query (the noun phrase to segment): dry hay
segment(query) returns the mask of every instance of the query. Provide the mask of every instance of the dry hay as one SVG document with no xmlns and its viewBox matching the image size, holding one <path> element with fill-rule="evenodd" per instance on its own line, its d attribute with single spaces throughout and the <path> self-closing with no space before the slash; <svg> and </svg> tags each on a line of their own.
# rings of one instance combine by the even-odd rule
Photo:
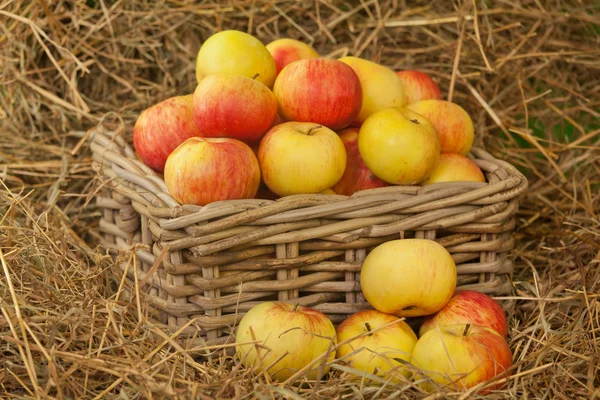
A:
<svg viewBox="0 0 600 400">
<path fill-rule="evenodd" d="M 433 75 L 447 96 L 469 110 L 478 129 L 477 143 L 519 167 L 530 177 L 531 188 L 521 208 L 518 221 L 515 284 L 518 305 L 510 317 L 509 337 L 515 362 L 507 390 L 489 398 L 592 398 L 600 396 L 599 308 L 600 250 L 600 169 L 598 148 L 600 135 L 600 10 L 590 2 L 553 0 L 436 2 L 374 1 L 221 1 L 44 1 L 4 0 L 0 6 L 0 145 L 0 224 L 2 313 L 0 317 L 0 389 L 7 398 L 160 398 L 178 394 L 183 398 L 282 397 L 290 398 L 423 397 L 418 390 L 407 385 L 378 387 L 350 381 L 340 370 L 323 383 L 305 382 L 301 387 L 273 383 L 240 368 L 231 360 L 214 356 L 205 362 L 177 344 L 159 327 L 146 323 L 143 304 L 128 304 L 117 299 L 117 285 L 108 272 L 112 262 L 95 244 L 98 215 L 92 200 L 97 184 L 88 149 L 79 135 L 100 121 L 129 135 L 137 114 L 144 108 L 164 98 L 194 90 L 194 58 L 201 42 L 219 29 L 238 29 L 256 34 L 264 43 L 284 35 L 310 42 L 322 53 L 337 57 L 348 54 L 376 60 L 394 68 L 419 68 Z"/>
</svg>

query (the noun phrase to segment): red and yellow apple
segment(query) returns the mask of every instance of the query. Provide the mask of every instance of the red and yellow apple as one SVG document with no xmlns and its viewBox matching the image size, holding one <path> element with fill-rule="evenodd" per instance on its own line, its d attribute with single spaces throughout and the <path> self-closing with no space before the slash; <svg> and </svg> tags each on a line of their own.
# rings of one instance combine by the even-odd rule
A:
<svg viewBox="0 0 600 400">
<path fill-rule="evenodd" d="M 472 120 L 468 113 L 458 104 L 444 100 L 434 99 L 422 100 L 407 106 L 407 108 L 425 117 L 435 126 L 441 141 L 441 149 L 442 153 L 455 153 L 465 155 L 469 152 L 473 144 L 474 138 L 474 129 Z"/>
<path fill-rule="evenodd" d="M 457 290 L 453 296 L 445 306 L 436 313 L 425 318 L 420 328 L 419 335 L 422 336 L 427 332 L 434 329 L 438 326 L 442 327 L 451 325 L 462 324 L 467 324 L 476 325 L 491 328 L 503 337 L 506 337 L 508 329 L 506 316 L 500 305 L 492 298 L 486 294 L 471 290 Z"/>
<path fill-rule="evenodd" d="M 196 87 L 193 100 L 193 117 L 196 124 L 205 137 L 225 137 L 232 138 L 247 142 L 259 141 L 266 132 L 272 127 L 277 115 L 277 104 L 273 92 L 263 84 L 253 79 L 238 75 L 226 74 L 214 74 L 204 78 Z"/>
<path fill-rule="evenodd" d="M 441 92 L 439 87 L 435 81 L 426 73 L 416 70 L 404 70 L 396 72 L 402 82 L 406 104 L 411 104 L 421 100 L 432 99 L 441 99 Z"/>
<path fill-rule="evenodd" d="M 455 291 L 457 279 L 457 272 L 455 263 L 449 252 L 441 245 L 433 240 L 423 239 L 400 239 L 386 242 L 375 247 L 366 257 L 361 268 L 360 281 L 361 290 L 368 303 L 374 308 L 382 312 L 400 317 L 415 317 L 429 315 L 439 311 L 450 299 Z"/>
<path fill-rule="evenodd" d="M 335 193 L 350 196 L 357 191 L 381 187 L 389 186 L 389 184 L 376 177 L 368 168 L 363 161 L 358 148 L 358 144 L 359 128 L 347 128 L 338 133 L 340 138 L 344 144 L 347 156 L 346 167 L 342 178 L 331 188 Z"/>
<path fill-rule="evenodd" d="M 423 389 L 430 392 L 442 387 L 452 390 L 464 390 L 501 375 L 508 376 L 508 370 L 512 364 L 512 356 L 511 351 L 504 338 L 491 329 L 475 325 L 459 324 L 432 329 L 419 338 L 413 350 L 411 362 L 415 367 L 421 370 L 413 375 L 415 381 Z M 499 389 L 506 384 L 500 382 L 478 392 L 482 394 L 491 389 Z"/>
<path fill-rule="evenodd" d="M 435 169 L 427 179 L 421 183 L 422 185 L 443 182 L 461 182 L 465 181 L 482 182 L 486 181 L 483 173 L 479 167 L 470 159 L 460 154 L 452 153 L 442 153 Z"/>
<path fill-rule="evenodd" d="M 344 63 L 331 59 L 318 58 L 300 60 L 290 64 L 281 71 L 276 80 L 273 89 L 277 102 L 279 113 L 286 121 L 309 122 L 323 125 L 334 130 L 344 128 L 354 121 L 360 109 L 362 102 L 362 95 L 361 84 L 355 71 Z"/>
<path fill-rule="evenodd" d="M 271 42 L 266 45 L 267 50 L 271 53 L 276 65 L 276 69 L 277 75 L 286 66 L 291 63 L 298 60 L 307 59 L 319 58 L 318 52 L 311 46 L 298 40 L 289 38 L 280 38 Z"/>
<path fill-rule="evenodd" d="M 263 181 L 272 192 L 279 196 L 306 193 L 317 193 L 330 188 L 342 177 L 346 163 L 346 153 L 343 142 L 335 132 L 328 128 L 315 123 L 291 121 L 275 126 L 261 140 L 258 153 L 258 157 Z"/>
<path fill-rule="evenodd" d="M 163 173 L 166 160 L 173 150 L 188 138 L 202 135 L 200 131 L 194 122 L 192 112 L 193 94 L 181 96 L 176 96 L 162 101 L 142 111 L 135 123 L 133 133 L 133 143 L 137 155 L 142 162 L 157 172 Z"/>
<path fill-rule="evenodd" d="M 428 178 L 435 168 L 440 157 L 440 140 L 434 126 L 424 117 L 405 108 L 396 107 L 382 110 L 371 115 L 361 126 L 358 137 L 358 148 L 361 156 L 366 166 L 376 177 L 390 184 L 403 185 L 415 185 Z"/>
<path fill-rule="evenodd" d="M 202 206 L 215 201 L 238 199 L 250 199 L 255 197 L 260 183 L 260 168 L 256 157 L 248 145 L 236 139 L 226 138 L 201 138 L 193 137 L 185 141 L 170 154 L 165 164 L 164 179 L 168 190 L 172 197 L 181 204 L 193 204 Z"/>
<path fill-rule="evenodd" d="M 385 377 L 395 376 L 397 382 L 399 377 L 409 378 L 412 374 L 398 359 L 410 362 L 412 352 L 417 340 L 417 336 L 405 321 L 397 317 L 374 310 L 366 310 L 355 313 L 342 322 L 337 328 L 337 341 L 340 345 L 337 350 L 336 357 L 344 361 L 357 370 Z M 351 340 L 346 344 L 340 344 L 348 340 Z"/>
<path fill-rule="evenodd" d="M 275 80 L 276 74 L 276 67 L 274 59 L 264 44 L 252 35 L 236 30 L 224 30 L 210 36 L 201 46 L 197 55 L 196 64 L 196 76 L 198 83 L 206 76 L 221 73 L 233 74 L 253 78 L 271 88 Z"/>
<path fill-rule="evenodd" d="M 244 366 L 248 368 L 253 367 L 258 372 L 266 372 L 274 379 L 280 381 L 286 380 L 315 360 L 319 360 L 313 367 L 309 367 L 305 376 L 309 379 L 316 379 L 324 357 L 330 364 L 335 358 L 336 333 L 334 325 L 326 315 L 308 307 L 296 306 L 280 302 L 262 302 L 249 310 L 240 320 L 236 333 L 236 355 Z M 327 373 L 330 367 L 327 363 L 323 372 Z M 259 344 L 251 344 L 255 341 Z"/>
<path fill-rule="evenodd" d="M 400 79 L 393 70 L 380 64 L 353 56 L 339 58 L 340 61 L 347 64 L 355 71 L 359 78 L 362 90 L 362 104 L 358 115 L 353 124 L 353 126 L 362 124 L 368 117 L 378 111 L 392 107 L 399 107 L 405 105 L 404 93 L 402 83 Z"/>
</svg>

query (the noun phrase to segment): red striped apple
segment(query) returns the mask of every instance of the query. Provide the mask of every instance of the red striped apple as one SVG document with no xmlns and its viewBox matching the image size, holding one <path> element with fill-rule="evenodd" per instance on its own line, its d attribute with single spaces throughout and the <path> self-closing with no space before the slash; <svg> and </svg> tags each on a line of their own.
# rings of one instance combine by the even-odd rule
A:
<svg viewBox="0 0 600 400">
<path fill-rule="evenodd" d="M 414 379 L 420 387 L 427 391 L 432 392 L 443 386 L 452 391 L 468 389 L 480 383 L 485 382 L 495 377 L 508 376 L 508 370 L 512 364 L 512 356 L 510 348 L 504 338 L 491 329 L 475 325 L 463 324 L 435 328 L 427 332 L 419 339 L 414 348 L 410 362 L 421 371 L 414 374 Z M 506 384 L 501 382 L 491 385 L 478 393 L 482 394 L 492 389 L 499 389 Z"/>
<path fill-rule="evenodd" d="M 469 290 L 457 290 L 448 303 L 440 310 L 436 313 L 425 318 L 419 332 L 421 337 L 427 332 L 434 329 L 438 326 L 444 326 L 469 323 L 473 325 L 477 325 L 491 328 L 503 337 L 506 337 L 508 328 L 507 323 L 506 316 L 502 308 L 496 301 L 486 294 L 480 292 Z"/>
<path fill-rule="evenodd" d="M 171 152 L 188 138 L 202 135 L 200 131 L 194 122 L 192 112 L 193 94 L 181 96 L 176 96 L 162 101 L 142 111 L 135 123 L 133 133 L 133 141 L 136 154 L 142 162 L 157 172 L 162 173 L 167 159 Z"/>
<path fill-rule="evenodd" d="M 358 191 L 381 187 L 389 186 L 389 184 L 376 177 L 368 168 L 363 161 L 358 148 L 358 142 L 359 128 L 348 128 L 338 133 L 340 138 L 344 144 L 347 156 L 346 167 L 342 178 L 331 188 L 335 193 L 349 196 Z"/>
<path fill-rule="evenodd" d="M 362 371 L 386 377 L 394 376 L 398 382 L 400 375 L 408 379 L 412 373 L 397 359 L 410 362 L 412 352 L 417 340 L 417 336 L 405 321 L 397 317 L 374 310 L 366 310 L 355 313 L 342 322 L 337 328 L 337 339 L 338 345 L 350 339 L 349 343 L 340 345 L 337 350 L 337 358 L 341 358 L 352 367 Z"/>
<path fill-rule="evenodd" d="M 346 127 L 356 118 L 362 103 L 362 92 L 360 82 L 355 72 L 347 65 L 339 61 L 331 59 L 318 58 L 300 60 L 290 64 L 281 71 L 276 80 L 273 89 L 277 102 L 280 115 L 287 121 L 310 122 L 322 125 L 334 130 Z"/>
<path fill-rule="evenodd" d="M 360 284 L 361 290 L 367 301 L 371 306 L 379 311 L 401 317 L 416 317 L 432 314 L 440 310 L 451 298 L 456 288 L 457 274 L 455 263 L 449 252 L 441 245 L 433 240 L 421 239 L 400 239 L 386 242 L 374 248 L 364 260 L 360 275 Z"/>
<path fill-rule="evenodd" d="M 289 38 L 281 38 L 271 42 L 266 45 L 267 50 L 271 53 L 275 62 L 277 74 L 286 66 L 292 62 L 304 59 L 320 58 L 318 52 L 311 46 L 298 40 Z"/>
<path fill-rule="evenodd" d="M 194 93 L 193 104 L 193 117 L 196 124 L 205 137 L 227 137 L 249 142 L 258 141 L 271 127 L 277 116 L 277 104 L 274 95 L 269 88 L 257 81 L 243 76 L 227 74 L 216 74 L 205 77 L 198 85 Z"/>
<path fill-rule="evenodd" d="M 253 36 L 244 32 L 236 30 L 224 30 L 211 35 L 202 45 L 199 50 L 196 61 L 196 77 L 198 83 L 206 76 L 221 73 L 239 75 L 251 78 L 256 76 L 256 80 L 271 88 L 272 88 L 276 75 L 276 66 L 272 56 L 263 43 Z"/>
<path fill-rule="evenodd" d="M 338 59 L 348 65 L 355 71 L 359 78 L 363 94 L 362 103 L 359 113 L 352 126 L 359 126 L 371 115 L 378 111 L 392 107 L 399 107 L 405 105 L 404 93 L 402 83 L 400 79 L 393 70 L 380 64 L 353 56 L 348 56 Z"/>
<path fill-rule="evenodd" d="M 450 153 L 442 153 L 436 167 L 428 178 L 420 184 L 422 185 L 443 182 L 462 182 L 466 181 L 481 182 L 486 182 L 485 177 L 478 165 L 468 158 L 460 154 Z"/>
<path fill-rule="evenodd" d="M 331 363 L 335 357 L 336 332 L 333 323 L 325 314 L 307 307 L 292 305 L 280 302 L 262 302 L 249 310 L 240 321 L 235 335 L 236 347 L 236 355 L 244 366 L 248 368 L 253 367 L 258 372 L 266 372 L 275 380 L 282 381 L 287 379 L 316 360 L 313 367 L 308 367 L 306 377 L 310 379 L 316 379 L 323 360 Z M 326 363 L 323 373 L 329 372 L 330 366 Z"/>
<path fill-rule="evenodd" d="M 435 168 L 440 157 L 440 141 L 434 126 L 424 117 L 405 108 L 387 108 L 373 114 L 361 125 L 358 137 L 358 148 L 365 165 L 380 179 L 391 184 L 402 185 L 415 185 L 428 178 Z"/>
<path fill-rule="evenodd" d="M 421 100 L 432 99 L 441 99 L 441 92 L 439 87 L 435 81 L 426 73 L 416 70 L 405 70 L 396 72 L 402 82 L 406 104 L 411 104 Z"/>
<path fill-rule="evenodd" d="M 343 142 L 335 132 L 328 128 L 315 123 L 291 121 L 275 126 L 261 140 L 258 153 L 258 157 L 263 181 L 272 192 L 279 196 L 306 193 L 317 193 L 330 188 L 342 177 L 346 163 L 346 153 Z"/>
<path fill-rule="evenodd" d="M 429 99 L 431 100 L 424 100 L 408 105 L 407 108 L 421 115 L 426 118 L 435 126 L 441 141 L 441 149 L 442 153 L 455 153 L 467 155 L 473 145 L 474 137 L 474 129 L 472 120 L 468 113 L 459 105 L 455 103 L 443 100 Z"/>
<path fill-rule="evenodd" d="M 173 198 L 181 204 L 193 204 L 203 206 L 216 201 L 238 199 L 250 199 L 255 197 L 260 183 L 260 168 L 256 157 L 248 145 L 238 140 L 229 138 L 190 138 L 177 147 L 168 158 L 165 166 L 164 180 L 169 192 Z"/>
</svg>

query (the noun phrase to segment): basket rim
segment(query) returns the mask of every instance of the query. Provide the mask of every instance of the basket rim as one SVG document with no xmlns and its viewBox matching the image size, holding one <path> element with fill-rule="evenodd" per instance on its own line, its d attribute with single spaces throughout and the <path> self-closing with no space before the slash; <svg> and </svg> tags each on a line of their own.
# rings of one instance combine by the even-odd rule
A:
<svg viewBox="0 0 600 400">
<path fill-rule="evenodd" d="M 246 199 L 217 201 L 203 206 L 180 204 L 171 196 L 161 176 L 137 158 L 132 146 L 121 136 L 122 130 L 109 131 L 100 124 L 88 132 L 94 162 L 100 179 L 112 192 L 112 199 L 104 201 L 103 206 L 118 209 L 125 214 L 125 218 L 120 217 L 119 223 L 127 228 L 125 232 L 116 225 L 101 220 L 101 229 L 126 239 L 136 228 L 136 219 L 126 214 L 143 215 L 148 219 L 149 229 L 163 247 L 168 247 L 170 251 L 189 250 L 197 256 L 207 256 L 227 250 L 243 249 L 255 245 L 259 246 L 306 242 L 315 239 L 342 244 L 368 238 L 381 238 L 407 231 L 435 231 L 448 229 L 455 233 L 499 234 L 514 229 L 519 200 L 528 187 L 527 179 L 512 165 L 496 158 L 483 149 L 473 148 L 468 156 L 489 176 L 486 182 L 449 182 L 423 185 L 396 185 L 359 191 L 350 196 L 325 194 L 297 194 L 278 198 L 274 200 Z M 120 207 L 128 203 L 127 212 Z"/>
</svg>

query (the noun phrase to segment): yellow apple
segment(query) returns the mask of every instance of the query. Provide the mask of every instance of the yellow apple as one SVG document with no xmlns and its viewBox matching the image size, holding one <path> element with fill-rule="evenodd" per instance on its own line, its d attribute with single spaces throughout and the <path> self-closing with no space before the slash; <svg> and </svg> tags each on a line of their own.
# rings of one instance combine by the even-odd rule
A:
<svg viewBox="0 0 600 400">
<path fill-rule="evenodd" d="M 337 342 L 342 343 L 347 340 L 355 338 L 348 343 L 338 347 L 336 356 L 358 370 L 385 377 L 395 376 L 395 381 L 402 380 L 398 377 L 410 378 L 411 373 L 398 359 L 410 362 L 412 351 L 417 341 L 417 336 L 405 321 L 397 317 L 374 310 L 365 310 L 352 315 L 342 322 L 337 328 Z"/>
<path fill-rule="evenodd" d="M 343 176 L 331 189 L 338 194 L 350 196 L 359 191 L 388 186 L 389 184 L 376 177 L 367 167 L 361 157 L 358 147 L 359 128 L 353 127 L 337 132 L 345 145 L 347 156 L 347 164 Z"/>
<path fill-rule="evenodd" d="M 342 177 L 346 163 L 346 152 L 343 142 L 335 132 L 328 128 L 314 123 L 291 121 L 275 126 L 265 134 L 259 145 L 258 158 L 264 183 L 272 192 L 279 196 L 307 193 L 317 193 L 330 188 Z"/>
<path fill-rule="evenodd" d="M 414 317 L 432 314 L 440 310 L 451 298 L 456 288 L 457 274 L 455 263 L 449 252 L 441 245 L 433 240 L 423 239 L 401 239 L 386 242 L 374 248 L 364 260 L 360 275 L 360 286 L 363 294 L 370 305 L 379 311 L 401 317 Z"/>
<path fill-rule="evenodd" d="M 349 56 L 338 59 L 353 68 L 360 80 L 363 94 L 362 106 L 354 125 L 359 125 L 365 121 L 369 116 L 378 111 L 392 107 L 397 107 L 405 105 L 404 93 L 402 83 L 397 74 L 391 69 L 380 64 L 353 56 Z"/>
<path fill-rule="evenodd" d="M 430 176 L 426 180 L 421 183 L 422 185 L 443 182 L 455 182 L 464 181 L 485 182 L 485 177 L 479 167 L 471 160 L 461 154 L 449 153 L 443 153 L 436 167 Z"/>
<path fill-rule="evenodd" d="M 458 104 L 444 100 L 436 99 L 429 99 L 420 101 L 408 105 L 407 108 L 427 118 L 435 127 L 440 137 L 442 153 L 455 153 L 467 155 L 473 145 L 474 137 L 474 129 L 472 120 L 468 113 Z"/>
<path fill-rule="evenodd" d="M 329 189 L 326 189 L 318 193 L 324 194 L 328 194 L 333 195 L 337 193 L 332 190 L 333 189 L 327 188 Z"/>
<path fill-rule="evenodd" d="M 508 375 L 507 371 L 512 364 L 512 356 L 510 348 L 503 337 L 499 335 L 492 329 L 475 325 L 463 324 L 458 324 L 433 329 L 425 333 L 417 342 L 412 352 L 411 363 L 420 371 L 414 373 L 414 379 L 422 389 L 430 392 L 444 386 L 453 391 L 464 390 L 503 374 Z M 500 389 L 506 383 L 496 383 L 479 392 L 482 394 L 491 389 Z"/>
<path fill-rule="evenodd" d="M 259 372 L 266 372 L 274 379 L 280 381 L 287 379 L 315 360 L 320 359 L 310 370 L 306 376 L 310 379 L 316 379 L 323 359 L 330 363 L 335 359 L 336 332 L 333 323 L 325 314 L 307 307 L 297 306 L 280 302 L 262 302 L 250 309 L 240 320 L 236 333 L 236 354 L 245 368 L 253 367 Z M 328 372 L 330 366 L 326 364 L 324 372 Z M 249 343 L 258 340 L 258 345 Z"/>
<path fill-rule="evenodd" d="M 277 39 L 271 42 L 266 45 L 267 50 L 271 53 L 276 65 L 277 75 L 287 65 L 295 61 L 306 59 L 319 58 L 318 52 L 311 46 L 298 40 L 289 38 L 280 38 L 282 39 Z"/>
<path fill-rule="evenodd" d="M 424 117 L 405 108 L 398 107 L 381 110 L 370 116 L 361 126 L 358 137 L 358 149 L 365 164 L 374 175 L 382 180 L 391 184 L 404 185 L 415 185 L 428 178 L 436 166 L 440 157 L 440 140 L 434 126 Z"/>
<path fill-rule="evenodd" d="M 506 316 L 501 306 L 491 297 L 487 294 L 471 290 L 457 290 L 448 303 L 440 310 L 436 313 L 425 318 L 420 328 L 419 334 L 422 336 L 427 332 L 436 328 L 436 326 L 444 326 L 469 323 L 475 325 L 487 327 L 492 329 L 502 336 L 506 337 L 508 328 L 507 323 Z"/>
<path fill-rule="evenodd" d="M 255 79 L 268 87 L 272 88 L 276 75 L 276 67 L 274 59 L 263 43 L 253 36 L 237 30 L 224 30 L 209 37 L 201 46 L 198 53 L 196 63 L 196 76 L 198 83 L 206 76 L 221 73 L 240 75 Z"/>
</svg>

